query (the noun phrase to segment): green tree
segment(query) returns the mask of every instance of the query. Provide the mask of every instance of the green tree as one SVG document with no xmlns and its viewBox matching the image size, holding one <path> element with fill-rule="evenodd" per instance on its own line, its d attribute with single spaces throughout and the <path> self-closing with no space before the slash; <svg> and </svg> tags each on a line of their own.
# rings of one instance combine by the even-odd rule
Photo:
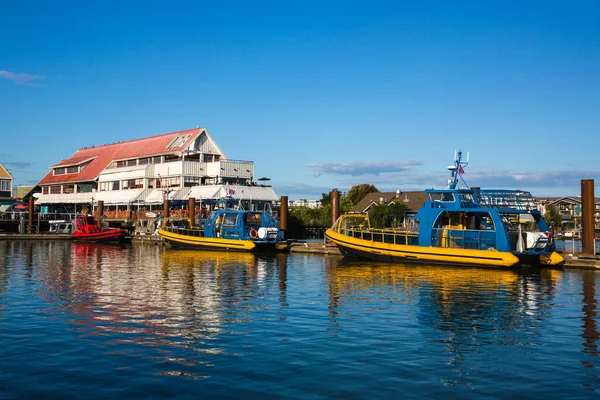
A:
<svg viewBox="0 0 600 400">
<path fill-rule="evenodd" d="M 380 229 L 398 227 L 404 220 L 405 213 L 408 208 L 406 204 L 402 203 L 395 203 L 394 202 L 387 204 L 376 204 L 371 207 L 368 212 L 371 225 L 373 228 Z"/>
<path fill-rule="evenodd" d="M 348 191 L 346 195 L 347 198 L 351 204 L 351 207 L 359 203 L 366 195 L 370 193 L 379 192 L 379 191 L 374 185 L 368 184 L 359 184 L 351 187 Z"/>
<path fill-rule="evenodd" d="M 550 225 L 556 230 L 562 229 L 561 228 L 562 219 L 555 205 L 553 205 L 549 207 L 544 215 L 544 218 L 547 222 Z"/>
</svg>

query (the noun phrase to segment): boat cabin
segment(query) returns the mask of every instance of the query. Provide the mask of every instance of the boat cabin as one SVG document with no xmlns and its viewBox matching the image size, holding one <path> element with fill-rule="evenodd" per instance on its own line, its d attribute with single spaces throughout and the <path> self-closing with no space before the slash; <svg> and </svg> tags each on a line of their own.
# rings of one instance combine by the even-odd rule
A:
<svg viewBox="0 0 600 400">
<path fill-rule="evenodd" d="M 529 192 L 510 190 L 492 190 L 448 189 L 446 190 L 427 190 L 428 198 L 424 205 L 414 217 L 421 227 L 431 227 L 431 229 L 421 229 L 419 235 L 419 245 L 438 247 L 458 247 L 468 249 L 494 249 L 502 251 L 512 251 L 538 253 L 550 242 L 548 235 L 550 228 L 535 205 L 535 201 Z"/>
</svg>

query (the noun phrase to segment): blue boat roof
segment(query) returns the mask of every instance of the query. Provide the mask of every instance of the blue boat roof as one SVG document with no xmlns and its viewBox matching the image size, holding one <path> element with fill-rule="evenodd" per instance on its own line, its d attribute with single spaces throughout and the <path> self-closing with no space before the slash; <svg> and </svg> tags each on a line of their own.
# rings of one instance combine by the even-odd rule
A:
<svg viewBox="0 0 600 400">
<path fill-rule="evenodd" d="M 487 209 L 492 208 L 509 212 L 524 212 L 529 213 L 534 212 L 538 212 L 537 206 L 533 197 L 530 192 L 518 190 L 493 190 L 465 189 L 429 189 L 425 191 L 432 202 L 439 202 L 441 207 L 446 208 L 458 209 L 465 208 L 485 208 Z"/>
</svg>

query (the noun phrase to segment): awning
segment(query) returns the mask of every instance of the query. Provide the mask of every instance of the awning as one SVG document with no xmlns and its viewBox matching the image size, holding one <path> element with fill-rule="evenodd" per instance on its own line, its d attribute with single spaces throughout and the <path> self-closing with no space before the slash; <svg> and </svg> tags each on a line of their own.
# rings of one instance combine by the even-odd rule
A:
<svg viewBox="0 0 600 400">
<path fill-rule="evenodd" d="M 86 192 L 84 193 L 60 194 L 42 194 L 36 199 L 35 204 L 39 205 L 43 204 L 78 203 L 92 203 L 92 198 L 96 199 L 95 195 L 100 192 Z"/>
<path fill-rule="evenodd" d="M 157 204 L 162 204 L 165 199 L 165 189 L 155 189 L 144 199 L 138 199 L 146 203 Z M 168 199 L 171 200 L 179 193 L 179 189 L 171 189 L 168 193 Z"/>
<path fill-rule="evenodd" d="M 215 199 L 220 198 L 219 193 L 221 189 L 221 185 L 211 185 L 209 186 L 199 186 L 190 188 L 186 196 L 188 199 L 192 197 L 199 200 L 202 199 Z"/>
<path fill-rule="evenodd" d="M 103 191 L 94 193 L 94 201 L 102 200 L 106 205 L 111 204 L 127 204 L 136 201 L 140 195 L 144 190 L 143 188 L 139 189 L 134 189 L 114 191 Z"/>
<path fill-rule="evenodd" d="M 266 201 L 278 201 L 279 199 L 271 186 L 241 186 L 225 185 L 221 187 L 220 197 L 229 196 L 237 200 Z"/>
</svg>

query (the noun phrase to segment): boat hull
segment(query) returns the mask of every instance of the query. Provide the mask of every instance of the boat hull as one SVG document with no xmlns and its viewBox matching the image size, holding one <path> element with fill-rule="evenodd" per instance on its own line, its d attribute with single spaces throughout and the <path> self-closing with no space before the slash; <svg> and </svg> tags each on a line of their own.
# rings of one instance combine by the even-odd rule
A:
<svg viewBox="0 0 600 400">
<path fill-rule="evenodd" d="M 82 242 L 93 242 L 97 243 L 104 242 L 121 242 L 125 241 L 126 234 L 125 230 L 116 230 L 110 230 L 92 233 L 76 233 L 72 235 L 72 239 Z"/>
<path fill-rule="evenodd" d="M 159 229 L 159 236 L 172 246 L 176 248 L 198 250 L 238 251 L 245 252 L 276 251 L 276 242 L 257 243 L 250 240 L 200 237 L 198 236 L 185 235 L 171 232 L 163 229 Z"/>
<path fill-rule="evenodd" d="M 377 242 L 355 238 L 340 234 L 328 228 L 326 232 L 326 237 L 337 245 L 344 256 L 370 260 L 409 263 L 423 263 L 441 265 L 455 265 L 501 267 L 509 267 L 519 265 L 519 258 L 509 252 L 502 252 L 491 250 L 478 250 L 428 247 L 409 245 L 401 245 Z"/>
</svg>

